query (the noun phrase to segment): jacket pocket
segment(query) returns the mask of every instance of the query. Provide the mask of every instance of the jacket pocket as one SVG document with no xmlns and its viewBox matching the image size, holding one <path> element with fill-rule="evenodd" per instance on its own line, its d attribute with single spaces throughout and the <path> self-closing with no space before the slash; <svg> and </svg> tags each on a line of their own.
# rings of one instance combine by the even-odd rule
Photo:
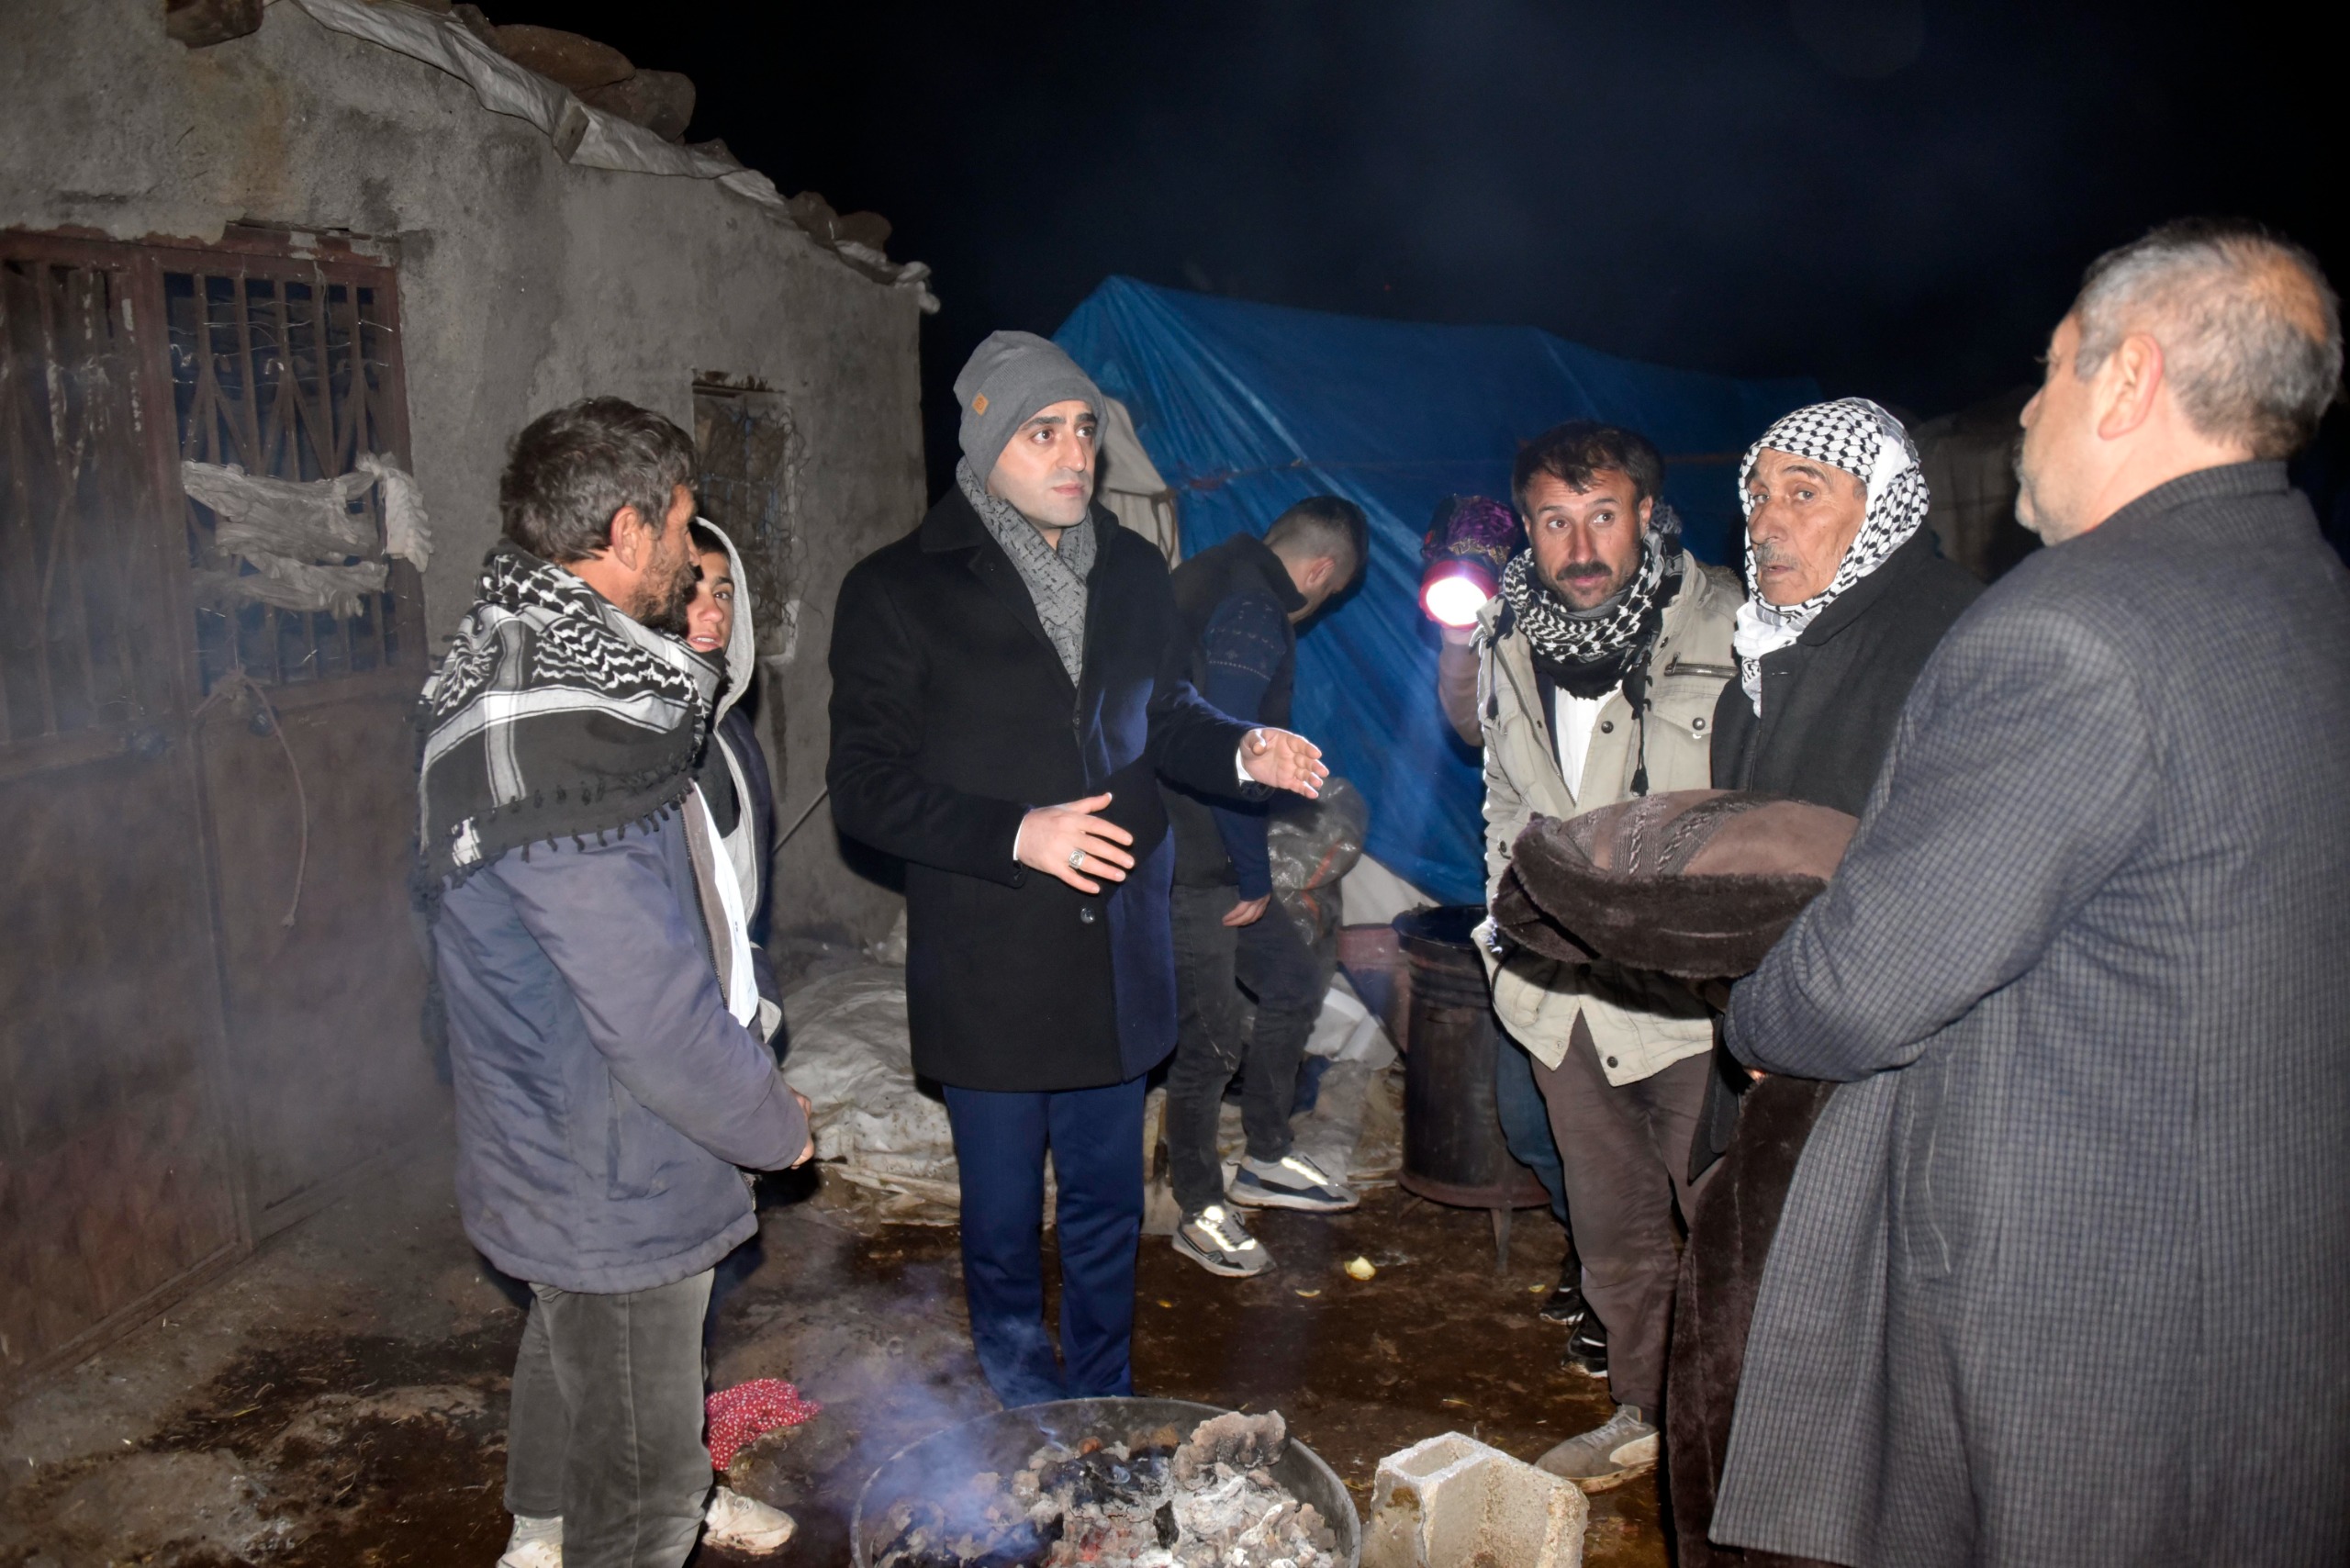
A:
<svg viewBox="0 0 2350 1568">
<path fill-rule="evenodd" d="M 1938 1146 L 1942 1134 L 1943 1065 L 1936 1063 L 1911 1069 L 1901 1087 L 1896 1123 L 1896 1146 L 1898 1175 L 1896 1192 L 1896 1243 L 1905 1273 L 1915 1279 L 1941 1279 L 1952 1273 L 1952 1247 L 1940 1208 L 1936 1188 Z"/>
<path fill-rule="evenodd" d="M 1495 1017 L 1510 1037 L 1552 1066 L 1561 1055 L 1570 1037 L 1574 1018 L 1583 1001 L 1569 965 L 1520 950 L 1493 972 L 1493 1002 Z"/>
<path fill-rule="evenodd" d="M 607 1131 L 607 1194 L 618 1200 L 655 1196 L 667 1191 L 672 1150 L 669 1146 L 677 1134 L 641 1104 L 617 1081 L 611 1083 Z"/>
</svg>

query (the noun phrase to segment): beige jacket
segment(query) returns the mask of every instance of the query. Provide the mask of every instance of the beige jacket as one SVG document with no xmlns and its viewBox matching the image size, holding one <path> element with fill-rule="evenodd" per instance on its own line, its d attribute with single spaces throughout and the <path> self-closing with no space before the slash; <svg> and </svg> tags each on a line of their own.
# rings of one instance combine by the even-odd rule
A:
<svg viewBox="0 0 2350 1568">
<path fill-rule="evenodd" d="M 1477 711 L 1484 749 L 1487 891 L 1489 902 L 1519 834 L 1536 812 L 1561 819 L 1630 798 L 1640 730 L 1620 687 L 1602 705 L 1585 755 L 1581 796 L 1568 790 L 1543 706 L 1527 639 L 1518 633 L 1494 639 L 1502 603 L 1497 598 L 1480 617 Z M 1681 989 L 1615 971 L 1576 969 L 1519 949 L 1500 962 L 1481 939 L 1498 1018 L 1508 1033 L 1548 1068 L 1562 1061 L 1576 1015 L 1584 1014 L 1609 1082 L 1635 1082 L 1712 1045 L 1712 1025 L 1708 1010 Z M 1736 673 L 1730 636 L 1740 592 L 1730 574 L 1690 561 L 1682 590 L 1667 607 L 1653 655 L 1645 745 L 1650 793 L 1710 787 L 1710 722 L 1719 691 Z"/>
</svg>

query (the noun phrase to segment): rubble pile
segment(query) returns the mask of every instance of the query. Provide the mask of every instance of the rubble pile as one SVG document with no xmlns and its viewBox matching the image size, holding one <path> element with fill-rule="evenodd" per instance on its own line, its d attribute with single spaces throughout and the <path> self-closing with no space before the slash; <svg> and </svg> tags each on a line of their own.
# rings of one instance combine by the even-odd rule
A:
<svg viewBox="0 0 2350 1568">
<path fill-rule="evenodd" d="M 1203 1422 L 1184 1439 L 1171 1425 L 1113 1444 L 1091 1438 L 1073 1449 L 1048 1440 L 1011 1478 L 984 1471 L 943 1495 L 901 1501 L 887 1514 L 875 1568 L 1060 1568 L 1081 1563 L 1099 1568 L 1339 1568 L 1337 1537 L 1316 1508 L 1290 1494 L 1269 1472 L 1286 1448 L 1286 1424 L 1276 1411 L 1258 1417 L 1228 1413 Z"/>
</svg>

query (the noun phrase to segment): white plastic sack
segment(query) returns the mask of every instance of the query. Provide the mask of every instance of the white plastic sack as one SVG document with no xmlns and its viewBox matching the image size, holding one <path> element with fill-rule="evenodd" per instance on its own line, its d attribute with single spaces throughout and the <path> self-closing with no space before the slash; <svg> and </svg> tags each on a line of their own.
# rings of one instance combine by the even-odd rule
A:
<svg viewBox="0 0 2350 1568">
<path fill-rule="evenodd" d="M 783 1072 L 793 1087 L 810 1098 L 820 1159 L 841 1162 L 851 1180 L 861 1174 L 954 1186 L 957 1177 L 951 1130 L 944 1104 L 919 1092 L 912 1066 L 904 969 L 896 966 L 872 965 L 827 975 L 789 994 L 784 1003 L 789 1047 Z"/>
<path fill-rule="evenodd" d="M 1375 1071 L 1385 1069 L 1397 1056 L 1380 1021 L 1358 997 L 1343 975 L 1335 977 L 1325 997 L 1321 1012 L 1305 1047 L 1307 1054 L 1326 1058 L 1335 1062 L 1358 1062 Z"/>
</svg>

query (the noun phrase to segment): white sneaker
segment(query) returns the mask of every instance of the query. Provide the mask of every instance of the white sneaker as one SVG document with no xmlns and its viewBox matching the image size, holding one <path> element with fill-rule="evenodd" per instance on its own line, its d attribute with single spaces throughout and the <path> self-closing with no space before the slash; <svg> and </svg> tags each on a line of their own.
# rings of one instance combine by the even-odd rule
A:
<svg viewBox="0 0 2350 1568">
<path fill-rule="evenodd" d="M 721 1485 L 714 1489 L 706 1511 L 702 1544 L 755 1555 L 778 1551 L 793 1538 L 797 1524 L 789 1514 Z"/>
<path fill-rule="evenodd" d="M 1654 1468 L 1658 1459 L 1659 1431 L 1638 1406 L 1622 1404 L 1604 1425 L 1559 1443 L 1535 1462 L 1539 1469 L 1572 1482 L 1587 1492 L 1607 1489 Z"/>
<path fill-rule="evenodd" d="M 560 1540 L 535 1539 L 519 1543 L 512 1543 L 498 1562 L 498 1568 L 562 1568 L 563 1558 Z"/>
</svg>

